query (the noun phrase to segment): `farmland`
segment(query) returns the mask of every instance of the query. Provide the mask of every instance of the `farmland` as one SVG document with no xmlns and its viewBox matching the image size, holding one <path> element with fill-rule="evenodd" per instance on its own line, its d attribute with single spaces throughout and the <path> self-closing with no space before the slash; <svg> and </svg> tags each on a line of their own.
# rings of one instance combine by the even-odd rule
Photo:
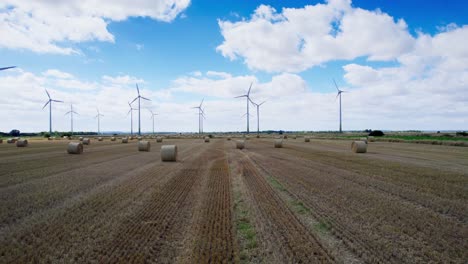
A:
<svg viewBox="0 0 468 264">
<path fill-rule="evenodd" d="M 285 140 L 281 149 L 274 149 L 272 139 L 249 139 L 244 150 L 236 150 L 234 141 L 213 138 L 208 144 L 201 139 L 165 139 L 163 144 L 177 144 L 179 149 L 178 162 L 161 162 L 158 143 L 152 138 L 151 152 L 138 152 L 135 140 L 127 143 L 93 140 L 82 155 L 67 155 L 65 140 L 50 141 L 32 140 L 27 148 L 17 148 L 12 144 L 0 144 L 0 259 L 4 263 L 47 262 L 196 263 L 413 263 L 444 262 L 465 263 L 468 257 L 468 148 L 461 147 L 383 142 L 370 143 L 366 154 L 351 153 L 349 140 L 313 140 L 306 144 L 302 138 Z"/>
</svg>

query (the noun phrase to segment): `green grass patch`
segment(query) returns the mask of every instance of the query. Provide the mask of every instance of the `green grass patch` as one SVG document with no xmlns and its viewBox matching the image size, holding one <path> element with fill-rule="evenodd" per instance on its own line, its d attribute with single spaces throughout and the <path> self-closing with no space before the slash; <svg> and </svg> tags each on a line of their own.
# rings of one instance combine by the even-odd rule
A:
<svg viewBox="0 0 468 264">
<path fill-rule="evenodd" d="M 302 202 L 297 200 L 293 200 L 292 202 L 291 200 L 291 205 L 294 211 L 298 212 L 300 214 L 305 214 L 310 213 L 310 209 L 305 206 Z"/>
<path fill-rule="evenodd" d="M 323 233 L 328 233 L 331 229 L 331 224 L 327 221 L 322 221 L 322 220 L 315 224 L 314 227 L 318 232 Z"/>
<path fill-rule="evenodd" d="M 249 212 L 240 192 L 234 192 L 234 209 L 236 217 L 235 218 L 235 225 L 236 231 L 240 239 L 240 257 L 241 263 L 249 263 L 251 256 L 252 252 L 258 247 L 257 240 L 257 235 L 254 227 L 250 220 L 251 218 Z"/>
<path fill-rule="evenodd" d="M 270 176 L 267 178 L 270 183 L 274 188 L 279 190 L 282 191 L 286 191 L 286 187 L 285 189 L 284 186 L 278 181 L 274 178 Z"/>
</svg>

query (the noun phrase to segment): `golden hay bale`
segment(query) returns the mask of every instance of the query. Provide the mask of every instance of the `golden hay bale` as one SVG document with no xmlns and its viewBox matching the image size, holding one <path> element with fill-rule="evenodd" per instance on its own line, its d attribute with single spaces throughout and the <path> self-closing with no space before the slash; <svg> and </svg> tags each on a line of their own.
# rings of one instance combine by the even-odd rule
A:
<svg viewBox="0 0 468 264">
<path fill-rule="evenodd" d="M 374 136 L 367 136 L 368 143 L 369 142 L 374 142 L 375 140 Z"/>
<path fill-rule="evenodd" d="M 3 139 L 0 139 L 0 144 L 3 143 Z"/>
<path fill-rule="evenodd" d="M 284 135 L 283 138 L 286 139 L 289 137 L 286 135 Z"/>
<path fill-rule="evenodd" d="M 52 137 L 48 137 L 47 140 L 52 140 Z"/>
<path fill-rule="evenodd" d="M 79 137 L 79 141 L 83 141 L 84 138 L 83 137 Z"/>
<path fill-rule="evenodd" d="M 296 139 L 297 139 L 297 136 L 295 135 L 291 138 Z"/>
<path fill-rule="evenodd" d="M 359 139 L 361 140 L 359 141 L 362 141 L 366 143 L 367 145 L 368 143 L 368 142 L 367 138 L 363 137 Z"/>
<path fill-rule="evenodd" d="M 149 141 L 144 141 L 142 140 L 138 142 L 138 150 L 141 151 L 145 151 L 149 152 L 151 146 Z"/>
<path fill-rule="evenodd" d="M 206 143 L 210 142 L 210 138 L 209 137 L 205 137 L 204 140 L 205 144 Z"/>
<path fill-rule="evenodd" d="M 82 142 L 84 146 L 85 145 L 89 145 L 90 143 L 90 139 L 88 138 L 83 138 Z"/>
<path fill-rule="evenodd" d="M 367 144 L 363 141 L 353 141 L 351 147 L 353 152 L 356 153 L 366 153 L 367 151 Z"/>
<path fill-rule="evenodd" d="M 58 140 L 60 138 L 58 138 L 54 136 L 54 137 L 51 138 L 54 140 Z"/>
<path fill-rule="evenodd" d="M 232 139 L 229 137 L 226 139 L 229 141 Z"/>
<path fill-rule="evenodd" d="M 236 148 L 239 149 L 244 149 L 245 147 L 245 141 L 243 140 L 236 140 Z"/>
<path fill-rule="evenodd" d="M 70 142 L 68 145 L 67 150 L 68 154 L 82 154 L 83 150 L 83 146 L 82 142 Z"/>
<path fill-rule="evenodd" d="M 139 137 L 137 137 L 138 142 L 139 141 L 143 139 L 140 135 Z"/>
<path fill-rule="evenodd" d="M 24 139 L 20 139 L 16 141 L 16 146 L 19 147 L 27 147 L 28 145 L 28 140 Z"/>
<path fill-rule="evenodd" d="M 110 140 L 112 141 L 116 141 L 116 137 L 111 137 Z"/>
<path fill-rule="evenodd" d="M 98 137 L 98 141 L 103 141 L 103 138 L 102 137 Z"/>
<path fill-rule="evenodd" d="M 310 138 L 308 137 L 304 137 L 304 142 L 310 142 Z"/>
<path fill-rule="evenodd" d="M 128 143 L 129 138 L 127 137 L 123 137 L 121 143 Z"/>
<path fill-rule="evenodd" d="M 160 153 L 162 162 L 163 161 L 176 161 L 177 159 L 177 155 L 178 151 L 177 149 L 177 145 L 162 145 L 161 148 Z"/>
<path fill-rule="evenodd" d="M 163 140 L 163 138 L 159 136 L 157 137 L 156 138 L 156 142 L 161 143 Z"/>
<path fill-rule="evenodd" d="M 281 139 L 275 139 L 274 143 L 274 147 L 277 148 L 282 148 L 283 140 Z"/>
</svg>

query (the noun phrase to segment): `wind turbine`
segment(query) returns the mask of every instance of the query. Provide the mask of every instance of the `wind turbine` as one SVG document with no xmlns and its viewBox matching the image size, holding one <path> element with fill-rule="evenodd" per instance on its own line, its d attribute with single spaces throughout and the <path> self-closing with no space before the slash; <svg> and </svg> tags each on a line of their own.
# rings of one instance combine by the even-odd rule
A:
<svg viewBox="0 0 468 264">
<path fill-rule="evenodd" d="M 141 117 L 140 113 L 141 105 L 140 99 L 142 99 L 146 100 L 151 101 L 151 100 L 140 95 L 138 84 L 136 84 L 136 88 L 138 93 L 138 95 L 130 104 L 134 102 L 134 101 L 138 99 L 138 135 L 141 135 Z"/>
<path fill-rule="evenodd" d="M 337 90 L 337 94 L 336 98 L 340 97 L 339 98 L 339 132 L 342 133 L 342 103 L 341 96 L 343 92 L 347 92 L 346 91 L 340 90 L 337 85 L 334 79 L 333 80 L 333 81 Z"/>
<path fill-rule="evenodd" d="M 252 85 L 252 82 L 248 90 L 247 94 L 243 95 L 241 95 L 233 98 L 237 98 L 246 97 L 247 109 L 247 114 L 246 112 L 247 120 L 247 134 L 249 134 L 249 116 L 250 118 L 249 109 L 250 93 Z"/>
<path fill-rule="evenodd" d="M 70 114 L 71 118 L 71 135 L 73 135 L 73 114 L 79 114 L 73 110 L 73 104 L 70 104 L 71 107 L 69 112 L 68 110 L 67 114 L 66 112 L 65 115 Z"/>
<path fill-rule="evenodd" d="M 100 114 L 99 109 L 97 109 L 97 115 L 94 117 L 97 118 L 98 122 L 98 136 L 100 133 L 100 117 L 105 115 Z"/>
<path fill-rule="evenodd" d="M 262 103 L 258 104 L 257 104 L 251 100 L 250 100 L 252 104 L 256 106 L 257 110 L 257 135 L 259 135 L 259 126 L 260 120 L 259 111 L 259 107 L 267 101 L 263 101 Z"/>
<path fill-rule="evenodd" d="M 9 69 L 17 67 L 15 66 L 10 66 L 8 67 L 4 67 L 0 68 L 0 71 Z"/>
<path fill-rule="evenodd" d="M 43 107 L 42 109 L 44 109 L 49 103 L 49 133 L 52 134 L 52 102 L 63 102 L 63 101 L 51 99 L 50 95 L 46 89 L 45 90 L 49 99 Z"/>
<path fill-rule="evenodd" d="M 150 109 L 147 109 L 150 111 L 151 115 L 150 119 L 151 118 L 152 118 L 153 130 L 153 137 L 154 135 L 154 119 L 155 115 L 159 115 L 156 113 L 152 113 L 154 112 Z"/>
<path fill-rule="evenodd" d="M 127 114 L 127 117 L 130 112 L 131 115 L 131 136 L 133 136 L 133 110 L 138 110 L 132 107 L 130 102 L 128 102 L 128 104 L 130 108 L 130 109 Z"/>
<path fill-rule="evenodd" d="M 199 123 L 199 134 L 203 133 L 202 132 L 202 117 L 204 113 L 202 109 L 202 105 L 204 101 L 204 98 L 203 98 L 199 106 L 193 107 L 191 108 L 194 109 L 198 109 Z"/>
</svg>

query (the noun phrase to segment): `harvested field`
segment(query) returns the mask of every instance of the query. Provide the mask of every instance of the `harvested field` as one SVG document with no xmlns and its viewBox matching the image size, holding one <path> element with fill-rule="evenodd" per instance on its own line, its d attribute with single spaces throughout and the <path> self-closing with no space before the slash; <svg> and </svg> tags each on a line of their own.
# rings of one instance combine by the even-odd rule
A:
<svg viewBox="0 0 468 264">
<path fill-rule="evenodd" d="M 95 142 L 85 147 L 82 155 L 67 155 L 67 141 L 33 140 L 28 148 L 18 148 L 11 144 L 0 144 L 0 254 L 2 263 L 48 262 L 195 263 L 415 263 L 442 262 L 465 263 L 468 258 L 468 148 L 383 142 L 370 142 L 367 153 L 357 154 L 350 151 L 351 141 L 312 140 L 308 143 L 296 140 L 285 140 L 283 147 L 275 149 L 270 139 L 251 139 L 245 149 L 237 149 L 234 141 L 214 138 L 209 145 L 198 139 L 165 139 L 165 144 L 177 144 L 179 152 L 178 162 L 162 162 L 158 144 L 149 152 L 138 152 L 136 140 L 125 144 L 109 141 Z"/>
</svg>

